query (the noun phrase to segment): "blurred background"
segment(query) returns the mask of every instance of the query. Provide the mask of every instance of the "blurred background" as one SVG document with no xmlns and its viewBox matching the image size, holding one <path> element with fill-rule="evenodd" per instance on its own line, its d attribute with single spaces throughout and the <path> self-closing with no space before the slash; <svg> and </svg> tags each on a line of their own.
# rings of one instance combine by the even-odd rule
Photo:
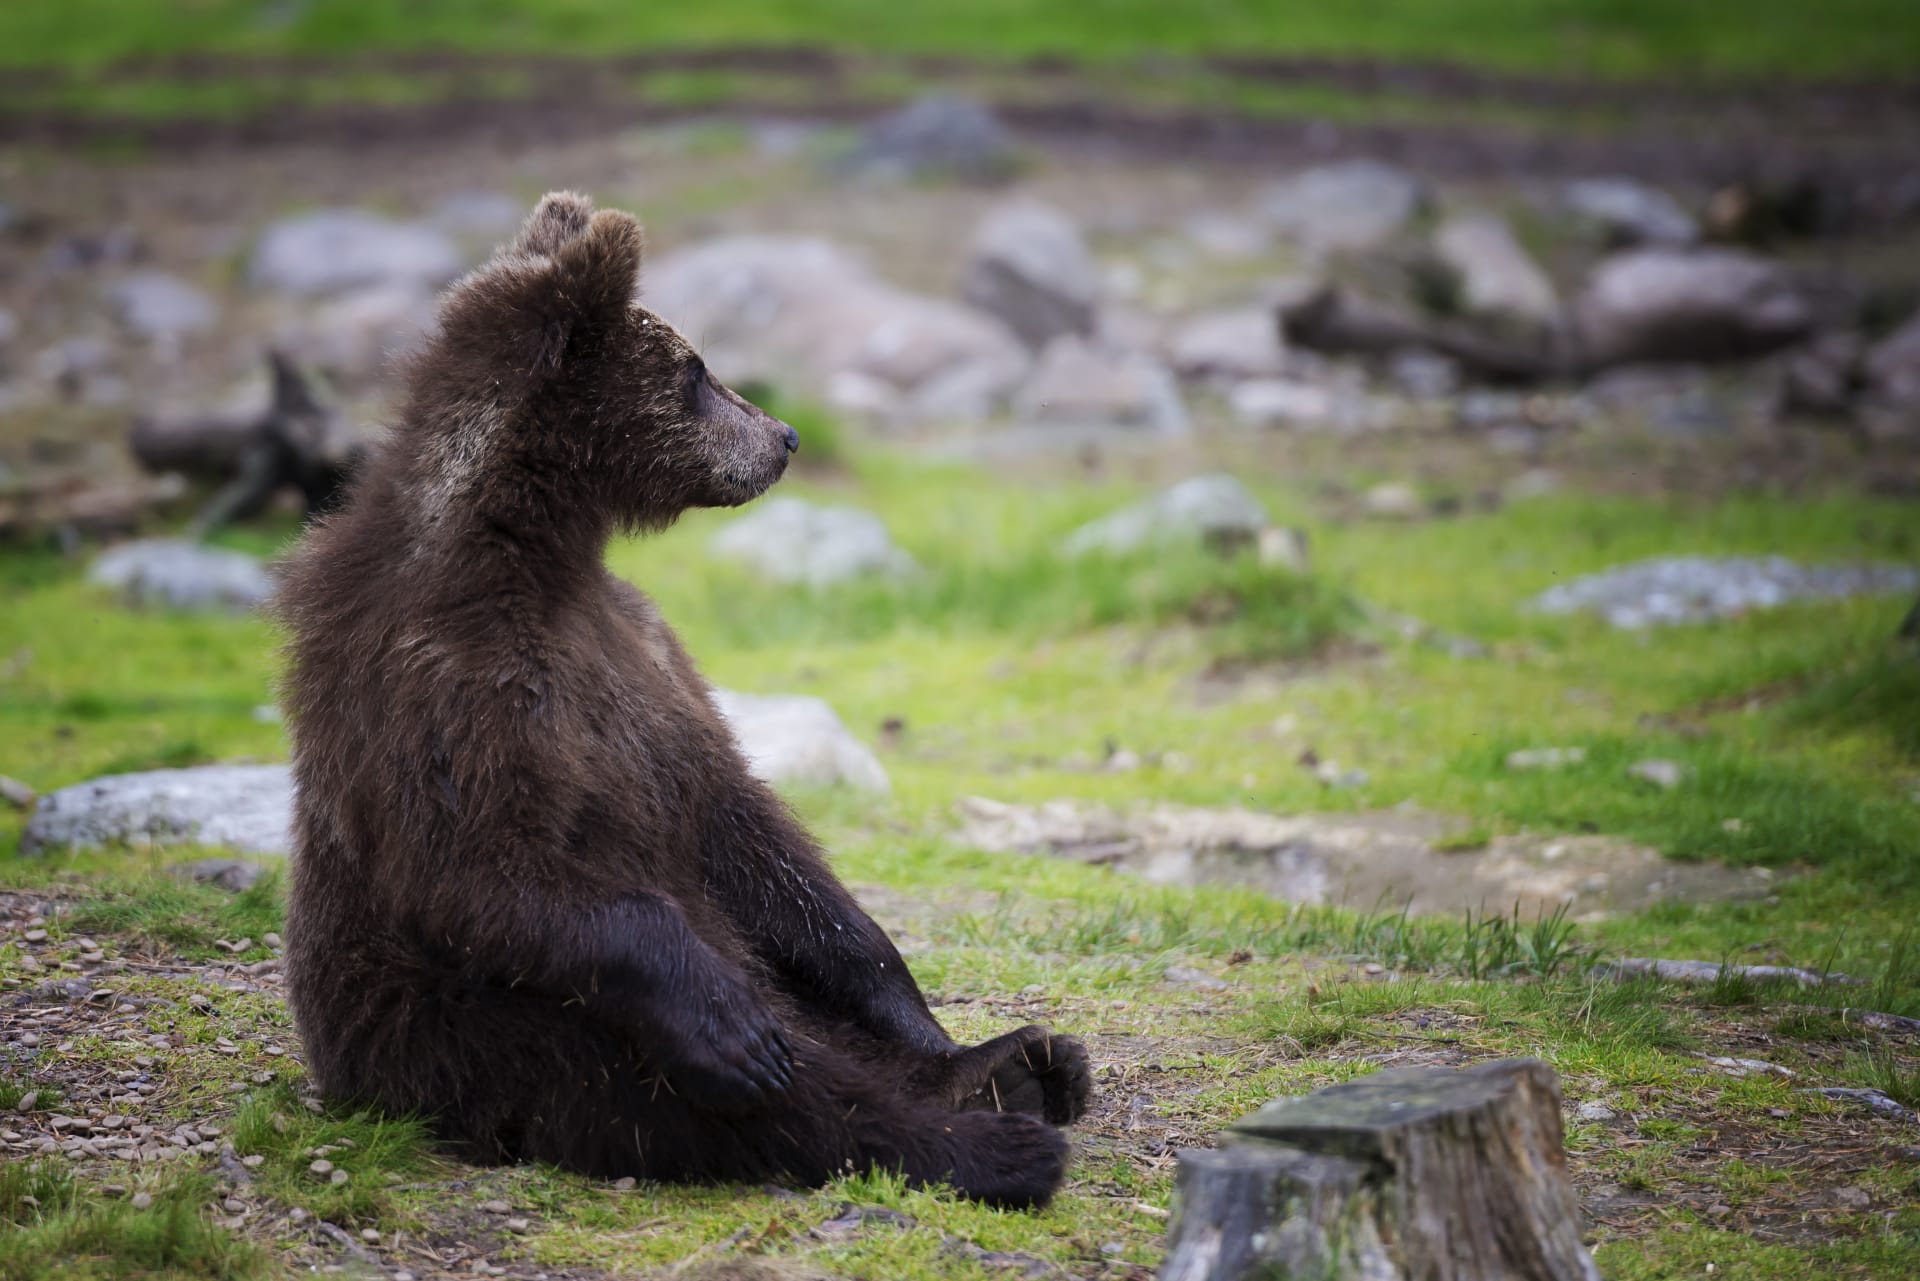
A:
<svg viewBox="0 0 1920 1281">
<path fill-rule="evenodd" d="M 1920 6 L 1909 0 L 1205 0 L 711 0 L 683 5 L 571 0 L 18 0 L 0 7 L 0 645 L 0 883 L 79 895 L 185 861 L 284 853 L 286 739 L 274 705 L 277 634 L 259 612 L 274 556 L 331 503 L 397 402 L 399 359 L 433 327 L 436 292 L 509 236 L 544 190 L 573 187 L 646 222 L 643 300 L 698 343 L 714 373 L 800 428 L 797 467 L 769 498 L 611 549 L 610 564 L 652 592 L 717 685 L 750 751 L 821 829 L 934 990 L 1051 991 L 1054 1017 L 1134 1039 L 1100 1051 L 1126 1071 L 1189 1050 L 1153 1038 L 1286 1030 L 1309 1056 L 1249 1081 L 1311 1083 L 1415 1028 L 1392 1001 L 1313 1018 L 1274 958 L 1294 951 L 1369 976 L 1557 974 L 1566 955 L 1744 956 L 1879 975 L 1881 1008 L 1920 1014 L 1907 928 L 1920 885 Z M 1812 1181 L 1823 1219 L 1766 1178 L 1735 1188 L 1689 1100 L 1639 1159 L 1594 1138 L 1576 1167 L 1627 1275 L 1670 1276 L 1724 1256 L 1911 1276 L 1916 1212 L 1894 1157 L 1834 1122 Z M 1657 1046 L 1746 1054 L 1707 1010 L 1678 1042 L 1619 1013 L 1624 1059 L 1560 1047 L 1573 1005 L 1506 1011 L 1524 1042 L 1603 1092 L 1643 1086 Z M 1789 1061 L 1920 1103 L 1911 1044 L 1840 1042 Z M 1140 1083 L 1157 1153 L 1113 1141 L 1120 1201 L 1165 1202 L 1171 1083 Z M 171 945 L 203 959 L 239 929 L 215 889 L 172 905 Z M 1648 1207 L 1677 1199 L 1734 1232 L 1754 1254 L 1716 1255 Z M 1159 1231 L 1151 1220 L 1113 1231 L 1107 1275 L 1146 1275 Z M 1215 1062 L 1188 1140 L 1256 1093 Z M 1487 960 L 1488 904 L 1549 931 Z M 166 782 L 78 788 L 103 776 L 210 769 Z M 246 944 L 279 919 L 270 873 Z M 1120 978 L 1112 948 L 1159 959 Z"/>
</svg>

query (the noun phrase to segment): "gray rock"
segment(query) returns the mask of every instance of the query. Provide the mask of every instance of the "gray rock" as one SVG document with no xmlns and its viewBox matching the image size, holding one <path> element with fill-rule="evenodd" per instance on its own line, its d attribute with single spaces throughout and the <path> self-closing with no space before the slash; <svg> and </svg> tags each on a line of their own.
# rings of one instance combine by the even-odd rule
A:
<svg viewBox="0 0 1920 1281">
<path fill-rule="evenodd" d="M 1213 546 L 1255 544 L 1270 522 L 1265 508 L 1233 476 L 1217 474 L 1190 478 L 1145 501 L 1088 524 L 1071 533 L 1062 547 L 1070 556 L 1096 552 L 1118 554 L 1179 541 L 1203 542 Z"/>
<path fill-rule="evenodd" d="M 1406 482 L 1387 481 L 1379 483 L 1366 490 L 1361 499 L 1363 510 L 1370 516 L 1389 519 L 1413 519 L 1426 515 L 1427 505 L 1417 489 Z"/>
<path fill-rule="evenodd" d="M 208 858 L 177 865 L 169 869 L 171 874 L 182 879 L 215 885 L 230 892 L 238 893 L 252 888 L 269 871 L 265 864 L 249 860 L 218 858 Z"/>
<path fill-rule="evenodd" d="M 260 561 L 249 555 L 178 540 L 154 539 L 129 542 L 112 548 L 95 560 L 88 573 L 89 581 L 121 593 L 133 605 L 144 608 L 161 608 L 191 611 L 243 611 L 257 606 L 273 592 L 272 580 Z"/>
<path fill-rule="evenodd" d="M 1572 311 L 1575 331 L 1589 363 L 1617 364 L 1637 360 L 1656 362 L 1726 360 L 1766 354 L 1808 334 L 1814 317 L 1808 299 L 1778 265 L 1732 249 L 1642 249 L 1614 255 L 1599 263 Z"/>
<path fill-rule="evenodd" d="M 852 374 L 862 402 L 903 416 L 998 408 L 1031 364 L 1023 343 L 997 318 L 958 302 L 909 293 L 875 277 L 863 261 L 828 241 L 798 237 L 738 236 L 702 242 L 650 261 L 642 283 L 647 304 L 684 333 L 698 335 L 706 361 L 727 382 L 762 380 L 806 394 L 825 396 L 831 386 L 843 393 Z"/>
<path fill-rule="evenodd" d="M 129 273 L 108 284 L 103 292 L 123 325 L 136 336 L 151 341 L 175 341 L 211 330 L 219 321 L 219 306 L 211 295 L 179 277 L 163 271 L 145 270 Z"/>
<path fill-rule="evenodd" d="M 27 854 L 143 842 L 221 846 L 254 853 L 284 855 L 290 848 L 290 822 L 293 788 L 290 770 L 284 765 L 241 766 L 219 765 L 108 776 L 54 791 L 42 797 L 22 836 L 22 851 Z"/>
<path fill-rule="evenodd" d="M 1863 368 L 1867 349 L 1862 337 L 1852 332 L 1833 332 L 1821 334 L 1788 355 L 1782 365 L 1778 407 L 1783 413 L 1833 417 L 1844 415 L 1851 410 L 1858 382 L 1865 377 Z"/>
<path fill-rule="evenodd" d="M 1182 229 L 1188 239 L 1206 256 L 1223 261 L 1245 260 L 1263 256 L 1272 248 L 1273 230 L 1261 217 L 1217 211 L 1195 213 L 1183 222 Z"/>
<path fill-rule="evenodd" d="M 1312 429 L 1340 428 L 1352 425 L 1354 415 L 1339 393 L 1330 388 L 1294 379 L 1264 378 L 1244 381 L 1234 386 L 1228 393 L 1229 407 L 1238 420 L 1252 426 Z"/>
<path fill-rule="evenodd" d="M 1171 372 L 1157 361 L 1141 353 L 1110 348 L 1070 335 L 1057 338 L 1044 350 L 1030 378 L 1014 392 L 1012 407 L 1017 416 L 1030 423 L 1139 428 L 1169 435 L 1185 434 L 1190 428 L 1190 420 Z"/>
<path fill-rule="evenodd" d="M 1573 181 L 1564 190 L 1564 204 L 1574 214 L 1599 226 L 1615 247 L 1646 245 L 1686 246 L 1699 240 L 1699 224 L 1667 193 L 1625 178 L 1604 178 Z"/>
<path fill-rule="evenodd" d="M 1174 369 L 1183 376 L 1193 378 L 1220 377 L 1235 379 L 1276 377 L 1286 372 L 1286 354 L 1275 312 L 1267 307 L 1241 307 L 1199 314 L 1184 321 L 1173 332 L 1166 348 Z"/>
<path fill-rule="evenodd" d="M 1312 250 L 1362 250 L 1378 246 L 1401 229 L 1426 200 L 1424 184 L 1404 171 L 1378 162 L 1361 160 L 1308 169 L 1267 187 L 1256 196 L 1256 207 L 1281 234 Z"/>
<path fill-rule="evenodd" d="M 1076 225 L 1063 211 L 1035 200 L 1024 198 L 1005 202 L 990 211 L 976 231 L 960 289 L 967 301 L 998 317 L 1036 350 L 1062 334 L 1090 335 L 1101 290 L 1101 274 Z"/>
<path fill-rule="evenodd" d="M 1229 989 L 1231 984 L 1195 967 L 1180 965 L 1170 965 L 1164 972 L 1165 981 L 1170 984 L 1212 991 L 1223 991 Z"/>
<path fill-rule="evenodd" d="M 1311 551 L 1309 538 L 1305 531 L 1290 527 L 1270 526 L 1259 531 L 1257 539 L 1257 555 L 1260 564 L 1298 574 L 1309 573 L 1311 566 Z"/>
<path fill-rule="evenodd" d="M 1670 557 L 1649 559 L 1557 586 L 1533 599 L 1530 608 L 1547 613 L 1596 612 L 1617 628 L 1631 629 L 1732 618 L 1752 610 L 1776 607 L 1790 602 L 1828 600 L 1865 595 L 1905 594 L 1920 591 L 1920 570 L 1898 565 L 1848 565 L 1804 566 L 1778 556 L 1759 558 Z"/>
<path fill-rule="evenodd" d="M 891 787 L 885 771 L 875 755 L 850 732 L 826 702 L 809 696 L 760 696 L 715 689 L 713 701 L 733 731 L 754 775 L 771 784 L 845 785 L 861 791 L 886 792 Z"/>
<path fill-rule="evenodd" d="M 373 285 L 409 284 L 434 288 L 457 276 L 464 267 L 464 258 L 455 242 L 443 232 L 423 224 L 399 223 L 362 209 L 322 209 L 284 219 L 270 226 L 257 243 L 248 271 L 252 285 L 300 297 L 320 296 Z"/>
<path fill-rule="evenodd" d="M 1462 309 L 1466 314 L 1498 322 L 1542 326 L 1552 325 L 1560 315 L 1559 299 L 1551 280 L 1520 244 L 1506 221 L 1488 214 L 1471 214 L 1451 218 L 1434 233 L 1434 250 L 1443 267 L 1457 279 Z"/>
<path fill-rule="evenodd" d="M 889 181 L 947 179 L 981 184 L 1004 182 L 1020 168 L 1021 159 L 1016 142 L 997 116 L 979 102 L 952 96 L 926 96 L 868 126 L 855 146 L 832 165 L 842 175 Z"/>
<path fill-rule="evenodd" d="M 1882 404 L 1903 409 L 1920 410 L 1920 312 L 1916 312 L 1906 323 L 1872 348 L 1866 355 L 1863 367 L 1871 397 Z"/>
<path fill-rule="evenodd" d="M 1631 764 L 1626 771 L 1629 777 L 1646 782 L 1663 790 L 1670 790 L 1680 785 L 1686 777 L 1688 772 L 1685 766 L 1675 761 L 1658 758 L 1642 760 Z"/>
<path fill-rule="evenodd" d="M 1580 1104 L 1575 1108 L 1574 1114 L 1576 1119 L 1591 1123 L 1601 1123 L 1615 1119 L 1616 1113 L 1605 1104 L 1595 1101 L 1588 1101 Z"/>
<path fill-rule="evenodd" d="M 490 244 L 506 238 L 518 229 L 528 212 L 525 202 L 503 192 L 474 190 L 454 193 L 436 203 L 426 218 L 432 225 L 452 235 L 483 240 Z"/>
<path fill-rule="evenodd" d="M 1462 386 L 1463 376 L 1459 363 L 1447 356 L 1415 349 L 1408 349 L 1393 354 L 1388 361 L 1388 374 L 1392 384 L 1407 396 L 1425 400 L 1442 400 L 1456 395 Z"/>
<path fill-rule="evenodd" d="M 917 568 L 912 558 L 894 544 L 883 523 L 870 513 L 844 506 L 822 507 L 797 498 L 783 497 L 762 501 L 753 512 L 728 524 L 711 539 L 710 550 L 723 558 L 744 562 L 773 580 L 820 587 L 870 575 L 897 576 L 912 573 Z"/>
<path fill-rule="evenodd" d="M 1517 750 L 1508 754 L 1505 760 L 1506 767 L 1513 770 L 1557 770 L 1584 763 L 1587 754 L 1585 749 L 1580 747 L 1549 747 Z"/>
<path fill-rule="evenodd" d="M 437 329 L 437 301 L 431 289 L 416 282 L 395 282 L 352 289 L 305 309 L 278 334 L 281 348 L 301 364 L 324 371 L 335 381 L 353 387 L 373 382 L 392 372 L 401 358 L 418 347 Z"/>
</svg>

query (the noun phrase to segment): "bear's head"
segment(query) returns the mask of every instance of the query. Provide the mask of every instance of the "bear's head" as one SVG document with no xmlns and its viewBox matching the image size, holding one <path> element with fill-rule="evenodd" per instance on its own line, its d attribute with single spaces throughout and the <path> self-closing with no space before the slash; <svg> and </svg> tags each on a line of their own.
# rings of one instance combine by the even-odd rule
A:
<svg viewBox="0 0 1920 1281">
<path fill-rule="evenodd" d="M 579 504 L 619 526 L 662 526 L 690 507 L 736 506 L 758 496 L 779 479 L 799 442 L 796 432 L 716 381 L 686 338 L 635 301 L 644 241 L 639 223 L 625 212 L 595 209 L 582 195 L 560 191 L 544 197 L 515 239 L 451 289 L 441 308 L 439 337 L 423 352 L 413 372 L 411 419 L 429 432 L 420 449 L 433 486 L 448 504 L 518 490 L 528 509 Z"/>
</svg>

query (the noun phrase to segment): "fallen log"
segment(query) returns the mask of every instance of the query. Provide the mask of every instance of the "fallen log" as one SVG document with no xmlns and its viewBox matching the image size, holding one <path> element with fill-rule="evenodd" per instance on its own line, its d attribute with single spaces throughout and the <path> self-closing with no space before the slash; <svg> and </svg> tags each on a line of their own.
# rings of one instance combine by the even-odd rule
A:
<svg viewBox="0 0 1920 1281">
<path fill-rule="evenodd" d="M 320 395 L 306 372 L 281 351 L 269 350 L 267 357 L 271 379 L 271 398 L 264 411 L 225 409 L 184 416 L 144 419 L 135 423 L 128 436 L 130 450 L 145 469 L 158 473 L 177 473 L 222 484 L 195 521 L 192 529 L 201 537 L 230 522 L 256 514 L 283 488 L 298 488 L 309 516 L 330 507 L 364 453 L 364 442 L 350 424 Z"/>
<path fill-rule="evenodd" d="M 1463 1071 L 1420 1069 L 1389 1071 L 1268 1105 L 1231 1126 L 1222 1148 L 1181 1152 L 1172 1225 L 1160 1281 L 1239 1281 L 1353 1277 L 1376 1281 L 1598 1281 L 1599 1274 L 1580 1239 L 1578 1208 L 1564 1156 L 1560 1089 L 1551 1068 L 1536 1060 L 1506 1060 Z"/>
<path fill-rule="evenodd" d="M 1572 374 L 1572 364 L 1547 340 L 1538 347 L 1487 337 L 1457 325 L 1432 320 L 1336 286 L 1326 286 L 1280 308 L 1279 323 L 1285 343 L 1326 353 L 1385 357 L 1409 349 L 1426 350 L 1454 359 L 1468 375 L 1496 383 L 1532 383 Z"/>
</svg>

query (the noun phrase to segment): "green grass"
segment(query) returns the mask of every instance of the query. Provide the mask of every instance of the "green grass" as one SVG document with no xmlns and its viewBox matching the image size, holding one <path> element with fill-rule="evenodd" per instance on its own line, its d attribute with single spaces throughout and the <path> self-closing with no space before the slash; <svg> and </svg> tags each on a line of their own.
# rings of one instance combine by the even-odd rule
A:
<svg viewBox="0 0 1920 1281">
<path fill-rule="evenodd" d="M 232 1139 L 237 1154 L 266 1158 L 254 1171 L 258 1191 L 341 1226 L 375 1222 L 394 1210 L 396 1187 L 436 1172 L 442 1165 L 428 1149 L 426 1127 L 416 1119 L 388 1117 L 366 1111 L 311 1112 L 287 1085 L 249 1098 L 236 1117 Z M 348 1177 L 340 1183 L 312 1171 L 316 1160 L 325 1160 Z"/>
<path fill-rule="evenodd" d="M 60 1162 L 14 1162 L 0 1165 L 0 1281 L 105 1281 L 110 1278 L 144 1278 L 154 1281 L 246 1281 L 267 1274 L 269 1256 L 259 1245 L 210 1223 L 206 1208 L 213 1195 L 213 1181 L 204 1177 L 177 1177 L 149 1192 L 151 1204 L 141 1209 L 127 1199 L 111 1198 L 79 1186 Z"/>
<path fill-rule="evenodd" d="M 370 0 L 327 0 L 287 12 L 249 0 L 202 0 L 170 5 L 151 0 L 77 0 L 65 5 L 13 4 L 0 9 L 0 55 L 13 63 L 96 66 L 116 59 L 184 53 L 291 53 L 332 56 L 369 50 L 456 49 L 491 52 L 604 53 L 671 46 L 808 44 L 879 53 L 962 53 L 995 59 L 1050 53 L 1105 59 L 1148 53 L 1320 54 L 1435 59 L 1500 67 L 1618 75 L 1899 73 L 1920 65 L 1920 15 L 1900 0 L 1841 0 L 1815 7 L 1789 0 L 1757 0 L 1733 10 L 1720 0 L 1362 0 L 1338 5 L 1230 0 L 1174 7 L 1147 1 L 937 0 L 904 8 L 860 0 L 827 0 L 804 6 L 745 0 L 695 6 L 636 6 L 609 0 L 425 0 L 401 6 Z"/>
<path fill-rule="evenodd" d="M 1308 492 L 1236 467 L 1281 520 L 1307 529 L 1319 565 L 1306 579 L 1196 552 L 1072 562 L 1055 551 L 1069 530 L 1141 495 L 1135 486 L 1063 484 L 906 460 L 863 445 L 822 419 L 802 421 L 812 461 L 787 487 L 876 511 L 924 570 L 910 581 L 816 592 L 766 583 L 704 550 L 730 513 L 697 513 L 660 538 L 616 545 L 610 563 L 652 592 L 712 678 L 735 689 L 819 694 L 880 751 L 895 788 L 884 801 L 814 791 L 794 797 L 851 882 L 881 889 L 915 972 L 955 1035 L 973 1040 L 1036 1019 L 1094 1038 L 1102 1092 L 1179 1146 L 1202 1141 L 1267 1098 L 1351 1078 L 1387 1054 L 1544 1056 L 1575 1099 L 1605 1100 L 1620 1120 L 1569 1130 L 1576 1165 L 1602 1179 L 1655 1194 L 1663 1208 L 1602 1236 L 1607 1275 L 1862 1276 L 1911 1275 L 1920 1252 L 1896 1168 L 1864 1157 L 1877 1208 L 1819 1217 L 1821 1238 L 1783 1247 L 1701 1216 L 1716 1197 L 1746 1215 L 1797 1191 L 1809 1177 L 1759 1155 L 1718 1162 L 1697 1155 L 1724 1124 L 1831 1145 L 1858 1108 L 1797 1092 L 1799 1083 L 1868 1085 L 1911 1100 L 1920 1068 L 1908 1044 L 1806 1008 L 1853 1006 L 1920 1014 L 1920 951 L 1908 926 L 1920 904 L 1911 653 L 1890 638 L 1909 601 L 1784 609 L 1723 624 L 1640 635 L 1526 611 L 1524 601 L 1561 578 L 1658 552 L 1785 552 L 1807 560 L 1913 559 L 1905 508 L 1873 499 L 1600 500 L 1565 494 L 1419 526 L 1335 522 Z M 1082 1273 L 1109 1259 L 1156 1265 L 1171 1172 L 1110 1132 L 1084 1134 L 1074 1182 L 1045 1214 L 1000 1214 L 866 1174 L 791 1198 L 740 1188 L 619 1190 L 542 1168 L 473 1169 L 430 1143 L 414 1121 L 306 1107 L 286 1006 L 271 991 L 237 992 L 199 976 L 122 974 L 136 1036 L 179 1038 L 153 1055 L 168 1118 L 222 1116 L 238 1154 L 259 1157 L 249 1198 L 385 1234 L 462 1232 L 497 1198 L 530 1224 L 495 1238 L 489 1258 L 618 1273 L 763 1259 L 906 1281 L 983 1277 L 968 1249 L 1026 1253 Z M 1521 829 L 1624 835 L 1687 856 L 1775 868 L 1772 897 L 1722 905 L 1673 902 L 1604 922 L 1499 910 L 1462 919 L 1411 916 L 1394 903 L 1300 908 L 1236 888 L 1156 886 L 1070 860 L 988 854 L 954 840 L 956 802 L 965 797 L 1242 806 L 1281 812 L 1420 806 L 1455 818 L 1462 850 Z M 254 713 L 273 697 L 277 636 L 259 620 L 134 615 L 82 583 L 77 567 L 40 552 L 0 556 L 0 770 L 45 790 L 115 768 L 285 755 L 284 728 Z M 110 952 L 227 960 L 213 940 L 251 937 L 250 962 L 282 919 L 277 879 L 239 897 L 173 879 L 167 866 L 207 851 L 161 848 L 54 856 L 7 864 L 6 887 L 62 895 L 42 961 L 70 957 L 84 934 Z M 245 1275 L 260 1259 L 210 1225 L 192 1182 L 139 1213 L 84 1181 L 20 1230 L 70 1253 L 81 1276 Z M 1866 983 L 1809 990 L 1728 980 L 1703 989 L 1610 980 L 1591 963 L 1619 954 L 1776 961 L 1845 971 Z M 127 1030 L 84 1031 L 0 1079 L 0 1108 L 77 1066 L 123 1064 Z M 1487 645 L 1490 658 L 1460 659 L 1366 622 L 1394 610 Z M 1505 753 L 1532 746 L 1583 746 L 1585 763 L 1559 772 L 1511 772 Z M 910 1218 L 822 1241 L 810 1234 L 849 1201 Z M 1732 1079 L 1703 1069 L 1699 1053 L 1768 1057 L 1799 1077 Z M 1682 761 L 1690 778 L 1670 793 L 1626 777 L 1625 765 L 1651 755 Z M 1297 761 L 1305 749 L 1369 772 L 1364 786 L 1330 790 Z M 0 1215 L 16 1215 L 29 1177 L 0 1168 Z M 0 986 L 33 983 L 13 942 L 0 949 Z M 228 543 L 271 553 L 287 529 L 236 530 Z M 1111 745 L 1149 762 L 1125 774 L 1097 769 Z M 313 1151 L 331 1146 L 345 1185 L 312 1175 Z M 1170 980 L 1176 966 L 1226 986 Z"/>
</svg>

